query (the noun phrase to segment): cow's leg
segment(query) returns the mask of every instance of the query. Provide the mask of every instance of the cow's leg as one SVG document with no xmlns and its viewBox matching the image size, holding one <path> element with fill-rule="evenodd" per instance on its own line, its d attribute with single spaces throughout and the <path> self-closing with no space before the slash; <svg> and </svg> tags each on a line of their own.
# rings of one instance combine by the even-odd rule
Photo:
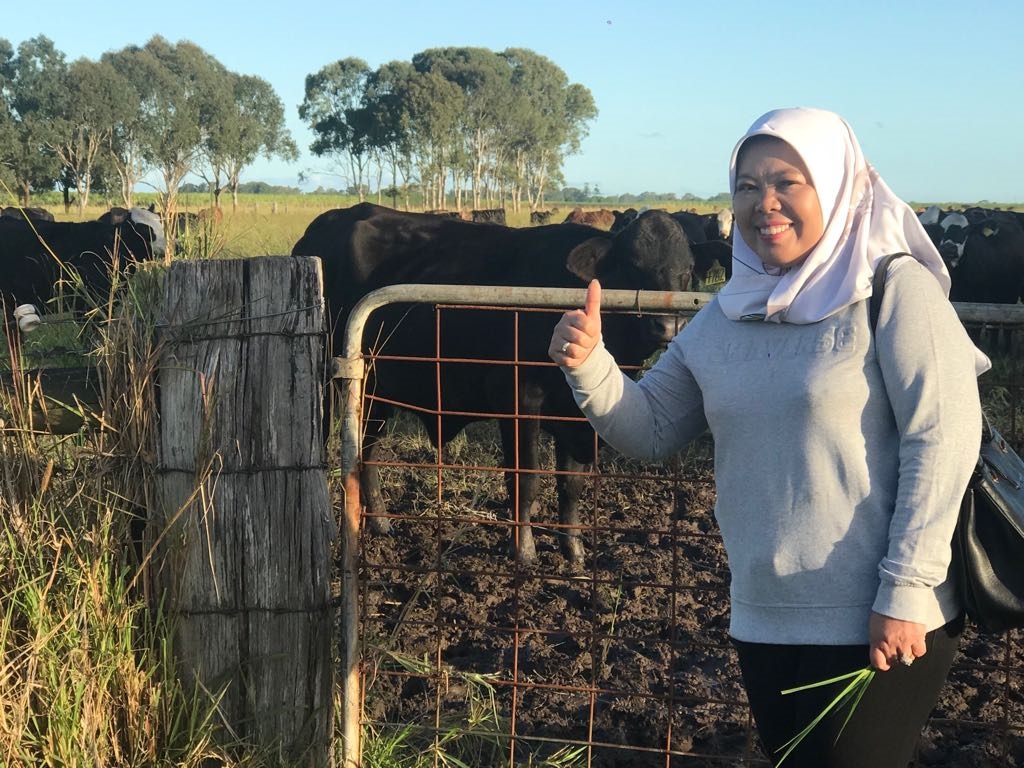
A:
<svg viewBox="0 0 1024 768">
<path fill-rule="evenodd" d="M 515 420 L 503 418 L 500 427 L 505 465 L 510 468 L 506 473 L 506 484 L 510 511 L 518 510 L 518 527 L 513 530 L 512 546 L 514 555 L 520 564 L 530 566 L 536 563 L 537 558 L 531 523 L 534 513 L 539 506 L 538 500 L 539 476 L 534 472 L 516 472 L 511 469 L 515 466 L 516 448 L 516 434 L 518 430 L 518 465 L 520 469 L 533 470 L 539 468 L 539 422 L 534 419 Z"/>
<path fill-rule="evenodd" d="M 585 479 L 580 473 L 587 466 L 575 460 L 565 446 L 563 441 L 556 440 L 556 466 L 559 471 L 569 473 L 557 475 L 557 485 L 560 523 L 564 526 L 560 533 L 560 545 L 564 555 L 574 570 L 579 570 L 584 564 L 585 552 L 579 527 L 580 521 L 579 509 L 580 499 L 585 489 Z"/>
</svg>

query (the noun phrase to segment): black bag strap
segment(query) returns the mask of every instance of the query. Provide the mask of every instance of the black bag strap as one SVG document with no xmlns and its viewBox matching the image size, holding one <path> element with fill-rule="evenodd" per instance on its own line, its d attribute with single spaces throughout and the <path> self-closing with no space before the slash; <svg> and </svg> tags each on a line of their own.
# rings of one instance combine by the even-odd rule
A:
<svg viewBox="0 0 1024 768">
<path fill-rule="evenodd" d="M 878 263 L 875 270 L 872 283 L 872 293 L 869 303 L 869 310 L 870 326 L 873 334 L 876 328 L 889 267 L 890 263 L 897 258 L 911 255 L 905 252 L 897 252 L 883 257 Z"/>
</svg>

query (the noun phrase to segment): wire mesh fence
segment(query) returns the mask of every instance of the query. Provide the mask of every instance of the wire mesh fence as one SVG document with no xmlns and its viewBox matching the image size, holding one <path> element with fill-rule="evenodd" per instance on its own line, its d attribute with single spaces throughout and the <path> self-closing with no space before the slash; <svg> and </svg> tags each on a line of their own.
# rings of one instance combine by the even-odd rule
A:
<svg viewBox="0 0 1024 768">
<path fill-rule="evenodd" d="M 670 462 L 652 465 L 624 458 L 592 441 L 592 465 L 564 470 L 549 439 L 542 442 L 537 469 L 504 450 L 498 424 L 512 424 L 519 440 L 539 421 L 553 432 L 566 413 L 526 412 L 517 396 L 508 412 L 459 410 L 458 393 L 442 393 L 444 366 L 477 366 L 482 387 L 486 365 L 508 367 L 512 389 L 527 366 L 554 366 L 536 353 L 511 362 L 445 356 L 441 332 L 433 348 L 391 356 L 386 342 L 364 356 L 370 371 L 363 394 L 374 403 L 374 368 L 386 364 L 436 394 L 433 408 L 388 399 L 386 405 L 415 410 L 421 422 L 458 418 L 470 426 L 438 448 L 409 415 L 390 420 L 381 446 L 369 463 L 380 472 L 384 508 L 355 509 L 360 518 L 346 540 L 351 560 L 346 640 L 355 682 L 346 693 L 359 698 L 347 711 L 349 740 L 362 744 L 350 757 L 372 767 L 403 751 L 428 753 L 438 765 L 718 766 L 767 764 L 754 730 L 728 634 L 728 571 L 715 520 L 711 438 L 701 438 Z M 1018 765 L 1024 757 L 1024 663 L 1019 631 L 993 638 L 967 629 L 956 664 L 919 747 L 916 766 Z M 1018 350 L 1024 325 L 1016 314 L 1010 326 L 985 309 L 970 308 L 961 315 L 996 364 L 981 382 L 989 417 L 1020 447 L 1023 379 Z M 417 299 L 429 303 L 435 330 L 457 313 L 502 313 L 515 334 L 539 317 L 554 326 L 554 306 L 580 306 L 574 291 L 536 299 L 507 296 L 500 302 L 432 297 L 421 285 Z M 525 525 L 517 497 L 526 480 L 539 480 L 540 492 L 531 510 L 537 560 L 527 564 L 516 556 Z M 559 480 L 572 475 L 580 491 L 580 518 L 573 524 L 559 517 Z M 632 293 L 618 297 L 619 312 L 653 312 L 672 306 L 659 296 L 649 307 Z M 580 535 L 586 554 L 581 564 L 566 558 L 562 541 L 571 534 Z M 682 320 L 704 301 L 690 294 L 675 307 Z M 347 486 L 349 506 L 357 486 Z"/>
</svg>

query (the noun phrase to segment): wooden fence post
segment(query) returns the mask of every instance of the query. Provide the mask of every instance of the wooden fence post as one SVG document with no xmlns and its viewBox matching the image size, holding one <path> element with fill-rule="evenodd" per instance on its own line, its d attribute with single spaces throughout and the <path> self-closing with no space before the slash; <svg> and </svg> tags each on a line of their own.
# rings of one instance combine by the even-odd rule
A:
<svg viewBox="0 0 1024 768">
<path fill-rule="evenodd" d="M 174 624 L 173 650 L 186 686 L 220 698 L 219 716 L 231 732 L 256 747 L 272 750 L 290 764 L 329 765 L 332 721 L 330 542 L 334 529 L 324 467 L 321 416 L 324 376 L 322 279 L 318 258 L 266 257 L 249 259 L 175 262 L 168 275 L 159 369 L 156 502 L 147 539 L 155 543 L 151 582 Z"/>
</svg>

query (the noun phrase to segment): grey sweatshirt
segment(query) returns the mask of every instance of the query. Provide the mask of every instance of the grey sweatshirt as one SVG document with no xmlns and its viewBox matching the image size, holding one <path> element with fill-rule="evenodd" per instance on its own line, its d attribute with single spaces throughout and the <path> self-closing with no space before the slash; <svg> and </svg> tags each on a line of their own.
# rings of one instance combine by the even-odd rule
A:
<svg viewBox="0 0 1024 768">
<path fill-rule="evenodd" d="M 727 552 L 731 575 L 731 635 L 742 641 L 785 644 L 867 644 L 870 611 L 936 628 L 955 617 L 960 609 L 947 573 L 959 503 L 979 453 L 981 421 L 973 345 L 932 274 L 911 258 L 892 263 L 875 334 L 870 329 L 866 299 L 818 323 L 803 325 L 731 321 L 713 301 L 693 318 L 639 382 L 624 376 L 601 343 L 580 367 L 564 370 L 579 405 L 602 437 L 623 454 L 650 460 L 668 457 L 709 427 L 715 441 L 716 516 Z"/>
</svg>

